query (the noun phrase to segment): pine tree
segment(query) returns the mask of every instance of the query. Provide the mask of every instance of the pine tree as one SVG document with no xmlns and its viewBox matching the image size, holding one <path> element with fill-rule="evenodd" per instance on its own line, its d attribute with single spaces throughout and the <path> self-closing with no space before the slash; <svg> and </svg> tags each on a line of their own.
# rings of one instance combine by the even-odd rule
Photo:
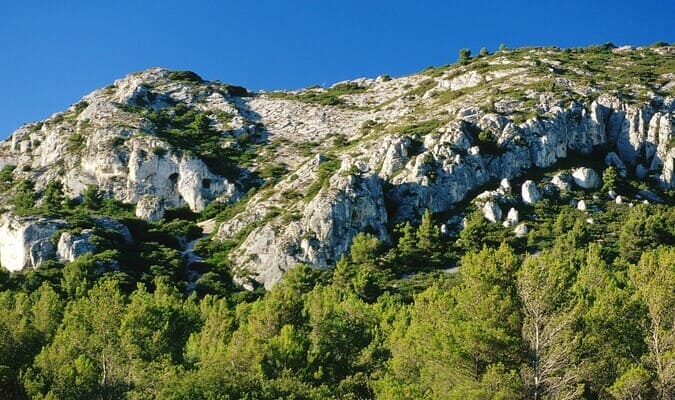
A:
<svg viewBox="0 0 675 400">
<path fill-rule="evenodd" d="M 103 203 L 103 197 L 99 190 L 98 186 L 89 184 L 86 188 L 82 193 L 83 197 L 83 203 L 86 208 L 92 210 L 97 210 L 101 208 Z"/>
<path fill-rule="evenodd" d="M 460 265 L 461 284 L 452 291 L 456 304 L 452 314 L 455 319 L 452 330 L 456 343 L 471 364 L 474 376 L 478 378 L 489 364 L 503 362 L 513 369 L 519 365 L 522 342 L 520 336 L 522 321 L 515 283 L 515 274 L 520 262 L 509 246 L 503 244 L 497 250 L 485 248 L 478 253 L 468 252 L 462 259 Z"/>
<path fill-rule="evenodd" d="M 397 247 L 397 262 L 396 269 L 400 272 L 405 272 L 418 269 L 420 267 L 419 262 L 419 251 L 417 245 L 417 239 L 416 230 L 408 220 L 401 229 L 402 236 L 399 240 Z"/>
<path fill-rule="evenodd" d="M 573 280 L 574 265 L 559 251 L 546 251 L 526 259 L 517 275 L 517 285 L 524 315 L 523 338 L 529 346 L 529 366 L 531 373 L 528 382 L 534 399 L 555 398 L 578 398 L 584 388 L 580 385 L 581 377 L 574 359 L 574 347 L 572 325 L 576 317 L 570 303 L 568 290 Z"/>
<path fill-rule="evenodd" d="M 49 215 L 53 216 L 58 215 L 62 212 L 64 200 L 63 186 L 60 181 L 52 181 L 46 186 L 42 201 L 42 209 Z"/>
<path fill-rule="evenodd" d="M 466 48 L 462 48 L 459 52 L 459 61 L 461 64 L 465 64 L 469 61 L 471 56 L 471 52 L 470 50 Z"/>
<path fill-rule="evenodd" d="M 442 259 L 441 240 L 440 228 L 434 223 L 431 212 L 427 209 L 423 215 L 421 223 L 416 232 L 417 242 L 417 248 L 420 254 L 421 261 L 425 264 L 423 267 L 439 267 Z"/>
<path fill-rule="evenodd" d="M 18 214 L 26 214 L 30 213 L 34 211 L 35 203 L 35 199 L 34 186 L 33 182 L 25 179 L 18 184 L 17 191 L 12 199 L 12 203 L 14 207 L 14 211 Z"/>
<path fill-rule="evenodd" d="M 617 170 L 612 166 L 608 166 L 603 173 L 602 180 L 603 182 L 602 191 L 607 192 L 615 189 L 617 183 L 618 177 Z"/>
<path fill-rule="evenodd" d="M 645 339 L 649 349 L 649 353 L 646 359 L 647 365 L 654 373 L 657 381 L 655 385 L 658 399 L 669 400 L 675 398 L 675 247 L 661 247 L 655 250 L 649 251 L 643 254 L 637 266 L 632 266 L 630 270 L 630 278 L 640 299 L 647 306 L 648 320 L 647 332 Z"/>
</svg>

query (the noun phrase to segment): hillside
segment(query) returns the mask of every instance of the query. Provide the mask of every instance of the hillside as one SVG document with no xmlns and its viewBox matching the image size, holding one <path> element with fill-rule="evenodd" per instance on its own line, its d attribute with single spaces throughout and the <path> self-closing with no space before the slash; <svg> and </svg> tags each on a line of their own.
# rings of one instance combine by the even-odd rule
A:
<svg viewBox="0 0 675 400">
<path fill-rule="evenodd" d="M 136 206 L 136 215 L 156 222 L 166 210 L 185 207 L 199 214 L 208 204 L 208 217 L 227 204 L 228 212 L 218 215 L 214 240 L 230 242 L 233 268 L 242 281 L 249 278 L 269 286 L 298 261 L 317 267 L 333 266 L 358 232 L 367 231 L 389 243 L 392 225 L 405 220 L 417 221 L 426 208 L 435 214 L 452 212 L 456 205 L 478 194 L 478 189 L 496 189 L 503 177 L 520 183 L 530 171 L 555 168 L 557 163 L 581 157 L 602 168 L 604 159 L 623 176 L 635 178 L 659 192 L 675 189 L 675 137 L 673 131 L 675 49 L 666 46 L 653 48 L 527 49 L 505 51 L 395 79 L 384 76 L 339 83 L 327 89 L 315 88 L 293 92 L 249 93 L 245 88 L 205 81 L 193 73 L 153 69 L 133 74 L 87 96 L 67 110 L 41 122 L 22 127 L 0 147 L 0 164 L 14 167 L 13 180 L 29 179 L 40 194 L 49 182 L 61 181 L 65 197 L 79 197 L 88 185 L 96 185 L 103 196 Z M 637 189 L 619 195 L 635 201 Z M 547 177 L 534 183 L 546 190 Z M 520 200 L 518 184 L 513 186 L 515 200 Z M 3 261 L 11 270 L 24 266 Z M 669 200 L 669 195 L 646 195 Z M 13 256 L 0 251 L 4 261 Z"/>
<path fill-rule="evenodd" d="M 664 44 L 638 48 L 607 45 L 573 49 L 545 48 L 500 49 L 400 78 L 384 75 L 293 91 L 252 92 L 237 85 L 205 80 L 193 72 L 155 68 L 128 75 L 45 120 L 23 126 L 0 145 L 0 252 L 2 303 L 8 311 L 0 320 L 0 385 L 17 398 L 240 398 L 251 391 L 250 398 L 449 398 L 475 392 L 475 398 L 638 398 L 670 398 L 675 392 L 673 374 L 675 262 L 675 47 Z M 92 336 L 90 343 L 71 340 Z"/>
</svg>

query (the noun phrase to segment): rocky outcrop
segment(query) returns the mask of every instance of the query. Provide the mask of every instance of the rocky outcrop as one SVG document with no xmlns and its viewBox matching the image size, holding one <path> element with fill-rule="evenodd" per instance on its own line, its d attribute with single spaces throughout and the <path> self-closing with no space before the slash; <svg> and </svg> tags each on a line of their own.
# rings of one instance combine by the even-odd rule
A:
<svg viewBox="0 0 675 400">
<path fill-rule="evenodd" d="M 536 183 L 531 180 L 527 180 L 522 184 L 521 191 L 521 195 L 522 199 L 525 204 L 533 204 L 541 200 L 542 197 L 541 194 L 537 188 Z"/>
<path fill-rule="evenodd" d="M 580 187 L 584 189 L 595 189 L 599 188 L 602 184 L 601 178 L 596 171 L 590 168 L 582 167 L 574 170 L 572 175 L 576 184 Z"/>
<path fill-rule="evenodd" d="M 90 240 L 93 234 L 93 230 L 87 229 L 78 234 L 75 234 L 68 232 L 61 233 L 57 247 L 57 259 L 60 261 L 64 261 L 69 262 L 74 260 L 82 255 L 95 252 L 96 247 Z"/>
<path fill-rule="evenodd" d="M 492 201 L 487 201 L 484 205 L 482 209 L 483 214 L 486 219 L 491 222 L 495 223 L 502 220 L 502 211 L 498 204 Z"/>
<path fill-rule="evenodd" d="M 512 189 L 512 187 L 510 181 L 509 182 L 508 178 L 502 178 L 502 179 L 500 182 L 500 187 L 503 191 L 505 193 L 510 193 Z"/>
<path fill-rule="evenodd" d="M 46 260 L 54 258 L 55 248 L 51 241 L 51 236 L 66 225 L 64 221 L 41 218 L 21 218 L 8 213 L 0 215 L 0 265 L 11 271 L 16 271 L 35 266 Z"/>
<path fill-rule="evenodd" d="M 153 195 L 145 195 L 139 200 L 136 206 L 135 213 L 136 217 L 143 219 L 150 222 L 156 222 L 160 220 L 164 217 L 165 210 L 163 202 L 157 196 Z"/>
<path fill-rule="evenodd" d="M 83 254 L 96 251 L 96 247 L 92 240 L 94 230 L 86 229 L 79 233 L 63 232 L 58 237 L 58 243 L 54 245 L 58 232 L 69 227 L 65 221 L 45 218 L 29 217 L 19 217 L 9 213 L 4 213 L 0 218 L 0 265 L 11 271 L 17 271 L 38 266 L 47 260 L 71 261 Z M 132 242 L 132 237 L 128 228 L 119 222 L 108 218 L 100 218 L 92 220 L 98 229 L 113 232 L 118 235 L 120 243 L 128 244 Z"/>
<path fill-rule="evenodd" d="M 371 173 L 362 175 L 344 175 L 339 172 L 331 180 L 330 188 L 321 190 L 305 207 L 299 220 L 284 224 L 284 221 L 271 222 L 253 230 L 240 247 L 241 251 L 236 259 L 239 269 L 251 274 L 255 280 L 269 288 L 281 278 L 283 272 L 302 262 L 324 269 L 334 264 L 348 249 L 353 237 L 360 232 L 371 232 L 385 242 L 389 241 L 387 229 L 387 216 L 381 184 L 377 175 Z"/>
<path fill-rule="evenodd" d="M 568 192 L 572 190 L 572 183 L 573 179 L 571 175 L 562 173 L 558 173 L 552 178 L 551 183 L 559 189 L 559 190 Z"/>
<path fill-rule="evenodd" d="M 519 222 L 519 214 L 518 212 L 514 207 L 510 208 L 508 212 L 505 220 L 503 224 L 506 227 L 514 226 L 518 224 Z"/>
<path fill-rule="evenodd" d="M 385 179 L 390 177 L 405 166 L 409 159 L 408 152 L 411 143 L 411 139 L 407 137 L 402 138 L 390 138 L 384 141 L 383 146 L 386 150 L 384 152 L 384 157 L 380 164 L 382 164 L 379 175 Z M 382 158 L 376 157 L 374 159 L 375 163 L 379 163 Z"/>
<path fill-rule="evenodd" d="M 168 147 L 163 141 L 149 138 L 128 139 L 129 151 L 115 155 L 108 152 L 95 153 L 82 159 L 81 168 L 71 174 L 66 182 L 66 186 L 71 186 L 70 181 L 82 182 L 78 175 L 95 176 L 95 181 L 103 190 L 107 190 L 120 200 L 129 203 L 135 203 L 145 196 L 153 196 L 159 199 L 168 207 L 179 207 L 187 205 L 194 211 L 201 211 L 208 202 L 219 196 L 230 198 L 237 195 L 236 187 L 223 177 L 213 174 L 201 160 L 184 155 L 178 155 L 168 150 L 153 152 L 147 150 Z"/>
<path fill-rule="evenodd" d="M 625 164 L 615 152 L 610 152 L 606 155 L 605 159 L 605 163 L 606 165 L 611 166 L 617 169 L 620 174 L 620 175 L 625 176 L 627 171 Z"/>
<path fill-rule="evenodd" d="M 108 88 L 95 91 L 64 113 L 53 116 L 44 123 L 22 127 L 0 149 L 0 159 L 6 158 L 8 163 L 21 166 L 21 170 L 36 171 L 28 174 L 39 190 L 55 178 L 61 180 L 68 196 L 78 197 L 89 184 L 97 185 L 104 194 L 127 203 L 135 203 L 145 195 L 157 196 L 168 207 L 188 206 L 194 211 L 200 211 L 211 201 L 217 198 L 228 200 L 239 195 L 234 183 L 212 172 L 202 160 L 190 153 L 176 148 L 155 134 L 153 126 L 144 118 L 142 113 L 133 111 L 141 106 L 157 109 L 174 106 L 178 102 L 184 102 L 197 109 L 208 106 L 211 111 L 236 113 L 236 109 L 224 95 L 215 99 L 202 88 L 168 80 L 169 70 L 153 69 L 119 80 Z"/>
</svg>

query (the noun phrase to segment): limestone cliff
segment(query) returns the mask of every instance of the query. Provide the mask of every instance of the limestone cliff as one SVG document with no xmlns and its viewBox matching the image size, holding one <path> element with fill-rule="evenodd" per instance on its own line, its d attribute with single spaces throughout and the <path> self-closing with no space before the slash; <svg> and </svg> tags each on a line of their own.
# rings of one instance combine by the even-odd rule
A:
<svg viewBox="0 0 675 400">
<path fill-rule="evenodd" d="M 61 180 L 69 196 L 77 198 L 90 183 L 98 186 L 106 196 L 137 205 L 136 216 L 160 223 L 166 210 L 186 206 L 199 213 L 210 203 L 231 205 L 219 220 L 212 240 L 230 242 L 234 274 L 240 282 L 256 281 L 268 287 L 281 279 L 283 272 L 300 262 L 323 268 L 332 266 L 348 248 L 357 232 L 370 232 L 386 242 L 395 223 L 418 219 L 425 209 L 443 214 L 490 186 L 502 188 L 482 200 L 481 205 L 487 218 L 513 227 L 521 222 L 512 201 L 534 203 L 556 190 L 600 187 L 599 170 L 562 171 L 549 183 L 529 181 L 519 184 L 531 170 L 550 168 L 571 155 L 614 166 L 622 174 L 643 180 L 656 191 L 675 190 L 675 47 L 613 48 L 609 46 L 584 49 L 533 48 L 500 52 L 394 79 L 387 76 L 342 82 L 329 87 L 292 91 L 251 93 L 239 87 L 203 80 L 194 73 L 168 71 L 157 68 L 132 74 L 84 97 L 80 102 L 42 122 L 23 126 L 0 146 L 0 165 L 15 165 L 14 179 L 31 178 L 39 192 L 52 180 Z M 0 249 L 3 265 L 17 269 L 27 265 L 28 257 L 4 248 L 32 246 L 14 239 Z M 59 243 L 59 258 L 72 259 L 72 255 Z M 80 237 L 61 238 L 71 249 Z M 521 223 L 515 233 L 522 236 L 527 228 Z M 2 235 L 14 237 L 5 226 Z"/>
</svg>

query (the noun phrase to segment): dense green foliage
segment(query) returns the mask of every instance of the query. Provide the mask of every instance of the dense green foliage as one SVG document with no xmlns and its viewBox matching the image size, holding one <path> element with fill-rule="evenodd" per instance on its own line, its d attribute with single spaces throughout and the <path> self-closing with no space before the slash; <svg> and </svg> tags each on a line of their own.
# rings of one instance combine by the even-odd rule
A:
<svg viewBox="0 0 675 400">
<path fill-rule="evenodd" d="M 347 398 L 443 399 L 672 398 L 675 381 L 673 366 L 675 350 L 675 212 L 671 207 L 650 205 L 618 207 L 608 202 L 590 226 L 581 212 L 547 199 L 531 211 L 541 215 L 528 238 L 515 239 L 499 226 L 470 215 L 460 236 L 444 236 L 428 211 L 417 225 L 406 223 L 395 229 L 393 245 L 386 244 L 367 232 L 354 237 L 350 251 L 328 272 L 301 265 L 287 272 L 283 281 L 267 293 L 237 290 L 229 278 L 227 253 L 214 242 L 200 249 L 206 257 L 202 264 L 191 266 L 203 275 L 191 287 L 178 238 L 195 239 L 202 234 L 187 213 L 169 213 L 176 218 L 152 225 L 132 218 L 124 206 L 102 198 L 95 187 L 90 187 L 81 205 L 65 202 L 59 183 L 53 183 L 43 192 L 40 211 L 66 217 L 72 229 L 94 228 L 98 250 L 64 265 L 49 262 L 32 271 L 0 275 L 0 337 L 0 385 L 6 398 L 110 399 Z M 91 213 L 116 216 L 130 228 L 136 241 L 127 244 L 116 233 L 97 227 Z M 332 171 L 337 168 L 327 159 L 323 168 Z M 35 201 L 36 196 L 24 183 L 26 194 Z M 442 272 L 457 264 L 460 272 Z"/>
</svg>

